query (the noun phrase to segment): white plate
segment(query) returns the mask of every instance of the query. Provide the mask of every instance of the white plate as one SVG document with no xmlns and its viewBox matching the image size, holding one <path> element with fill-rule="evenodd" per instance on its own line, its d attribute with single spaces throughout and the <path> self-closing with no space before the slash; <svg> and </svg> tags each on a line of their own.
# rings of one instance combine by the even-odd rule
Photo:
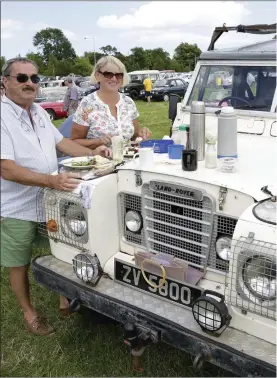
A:
<svg viewBox="0 0 277 378">
<path fill-rule="evenodd" d="M 72 163 L 79 162 L 87 161 L 94 157 L 89 157 L 83 156 L 85 157 L 81 157 L 69 158 L 61 161 L 60 164 L 66 167 L 74 169 L 82 169 L 82 170 L 86 169 L 90 169 L 95 168 L 95 165 L 77 166 L 72 166 Z"/>
</svg>

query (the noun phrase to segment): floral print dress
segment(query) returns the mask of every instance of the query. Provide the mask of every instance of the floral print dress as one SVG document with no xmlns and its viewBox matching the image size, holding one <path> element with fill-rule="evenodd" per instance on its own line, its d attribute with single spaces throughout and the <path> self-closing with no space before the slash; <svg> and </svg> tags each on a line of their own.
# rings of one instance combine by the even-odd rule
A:
<svg viewBox="0 0 277 378">
<path fill-rule="evenodd" d="M 134 129 L 133 122 L 139 115 L 138 111 L 134 102 L 131 98 L 123 94 L 119 93 L 120 99 L 116 105 L 117 109 L 117 119 L 111 114 L 109 106 L 102 101 L 98 96 L 97 91 L 84 98 L 79 105 L 74 115 L 73 120 L 75 123 L 89 128 L 86 138 L 91 139 L 102 138 L 106 133 L 112 136 L 121 135 L 126 139 L 130 140 L 134 133 Z"/>
</svg>

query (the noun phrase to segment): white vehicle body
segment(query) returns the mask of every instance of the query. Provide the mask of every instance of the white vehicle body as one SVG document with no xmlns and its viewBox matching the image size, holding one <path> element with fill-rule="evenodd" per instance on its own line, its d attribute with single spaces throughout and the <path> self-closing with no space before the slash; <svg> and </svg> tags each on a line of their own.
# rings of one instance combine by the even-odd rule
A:
<svg viewBox="0 0 277 378">
<path fill-rule="evenodd" d="M 130 77 L 130 81 L 139 80 L 144 80 L 146 76 L 150 75 L 149 76 L 152 81 L 158 80 L 156 79 L 159 77 L 160 71 L 156 70 L 141 70 L 139 71 L 133 71 L 128 73 L 129 77 Z"/>
<path fill-rule="evenodd" d="M 238 165 L 235 173 L 222 173 L 219 168 L 207 170 L 203 161 L 198 162 L 198 169 L 193 172 L 184 172 L 180 165 L 172 164 L 165 155 L 155 154 L 155 164 L 150 168 L 143 168 L 132 162 L 128 162 L 118 169 L 117 173 L 90 181 L 90 209 L 84 209 L 82 199 L 77 195 L 49 190 L 43 190 L 43 202 L 45 206 L 46 222 L 53 218 L 58 222 L 59 228 L 55 235 L 49 233 L 52 256 L 41 257 L 37 260 L 39 264 L 75 283 L 80 281 L 72 270 L 72 261 L 81 251 L 96 255 L 105 274 L 115 280 L 115 259 L 119 260 L 131 267 L 136 267 L 134 255 L 139 251 L 145 251 L 172 255 L 204 273 L 196 286 L 224 295 L 226 305 L 232 318 L 228 328 L 215 340 L 226 347 L 272 366 L 276 364 L 276 225 L 258 219 L 252 212 L 257 203 L 269 197 L 260 189 L 267 185 L 273 194 L 277 194 L 277 170 L 273 166 L 276 153 L 276 84 L 271 102 L 266 111 L 258 109 L 236 109 L 238 120 Z M 153 289 L 146 292 L 130 286 L 131 268 L 126 273 L 124 282 L 102 280 L 93 288 L 81 283 L 94 293 L 119 300 L 126 306 L 137 307 L 141 311 L 170 320 L 173 324 L 189 329 L 200 337 L 207 337 L 206 342 L 213 342 L 214 336 L 203 331 L 193 318 L 191 307 L 182 307 L 171 291 L 171 286 L 166 286 L 157 298 L 157 292 L 161 289 Z M 216 52 L 211 52 L 198 61 L 183 102 L 178 105 L 178 112 L 173 127 L 173 132 L 181 124 L 190 124 L 190 100 L 195 97 L 196 84 L 208 79 L 208 75 L 199 78 L 200 68 L 221 67 L 223 72 L 228 67 L 277 67 L 273 59 L 258 59 L 254 50 L 254 59 L 211 59 L 208 55 Z M 257 261 L 253 258 L 271 261 L 269 285 L 275 295 L 266 300 L 258 295 L 258 285 L 254 278 L 249 286 L 248 278 L 253 272 L 244 273 L 246 261 Z M 73 218 L 65 219 L 64 203 L 72 203 L 82 214 L 82 226 L 86 225 L 81 237 L 70 225 Z M 211 106 L 206 108 L 206 133 L 217 134 L 217 116 L 214 112 L 219 109 L 208 96 Z M 223 235 L 231 239 L 230 262 L 220 259 L 216 249 L 216 243 Z M 133 232 L 126 227 L 125 216 L 131 210 L 140 214 L 144 227 L 138 232 Z M 201 194 L 201 200 L 192 199 L 188 193 Z"/>
<path fill-rule="evenodd" d="M 54 80 L 46 83 L 43 83 L 44 87 L 41 88 L 42 93 L 45 94 L 49 93 L 50 92 L 61 92 L 65 93 L 67 89 L 67 87 L 62 85 L 64 81 L 65 80 Z"/>
</svg>

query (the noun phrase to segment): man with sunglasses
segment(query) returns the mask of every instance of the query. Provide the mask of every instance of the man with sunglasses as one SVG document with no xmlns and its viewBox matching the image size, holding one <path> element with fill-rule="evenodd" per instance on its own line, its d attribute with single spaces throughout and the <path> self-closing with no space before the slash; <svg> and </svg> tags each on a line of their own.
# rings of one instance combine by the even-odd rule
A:
<svg viewBox="0 0 277 378">
<path fill-rule="evenodd" d="M 65 173 L 54 175 L 50 174 L 58 169 L 56 150 L 64 154 L 74 156 L 89 156 L 97 154 L 108 155 L 109 151 L 104 145 L 94 150 L 86 148 L 62 136 L 58 130 L 52 124 L 48 115 L 43 108 L 34 102 L 38 89 L 39 78 L 37 64 L 25 58 L 15 58 L 6 62 L 2 68 L 2 81 L 5 87 L 5 94 L 2 98 L 1 105 L 1 265 L 9 268 L 11 287 L 24 314 L 24 322 L 27 329 L 37 335 L 47 335 L 54 330 L 37 312 L 30 300 L 28 272 L 32 251 L 32 246 L 36 238 L 37 230 L 36 197 L 39 187 L 48 187 L 58 190 L 73 191 L 79 183 L 77 174 Z M 61 314 L 67 313 L 68 301 L 61 296 L 60 303 Z"/>
</svg>

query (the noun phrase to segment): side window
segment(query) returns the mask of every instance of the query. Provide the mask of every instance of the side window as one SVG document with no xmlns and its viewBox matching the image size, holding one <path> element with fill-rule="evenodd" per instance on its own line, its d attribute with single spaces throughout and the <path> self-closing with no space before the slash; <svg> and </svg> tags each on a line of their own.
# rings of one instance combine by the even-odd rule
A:
<svg viewBox="0 0 277 378">
<path fill-rule="evenodd" d="M 177 85 L 175 80 L 170 80 L 169 85 L 174 87 L 178 86 Z"/>
<path fill-rule="evenodd" d="M 205 75 L 207 71 L 208 67 L 206 66 L 202 66 L 200 69 L 200 70 L 196 79 L 196 81 L 193 88 L 191 93 L 190 96 L 188 104 L 191 105 L 192 100 L 193 101 L 197 101 L 199 98 L 200 89 L 204 83 L 203 83 Z"/>
<path fill-rule="evenodd" d="M 180 80 L 176 80 L 177 84 L 177 86 L 179 86 L 183 87 L 184 85 L 184 83 Z"/>
</svg>

